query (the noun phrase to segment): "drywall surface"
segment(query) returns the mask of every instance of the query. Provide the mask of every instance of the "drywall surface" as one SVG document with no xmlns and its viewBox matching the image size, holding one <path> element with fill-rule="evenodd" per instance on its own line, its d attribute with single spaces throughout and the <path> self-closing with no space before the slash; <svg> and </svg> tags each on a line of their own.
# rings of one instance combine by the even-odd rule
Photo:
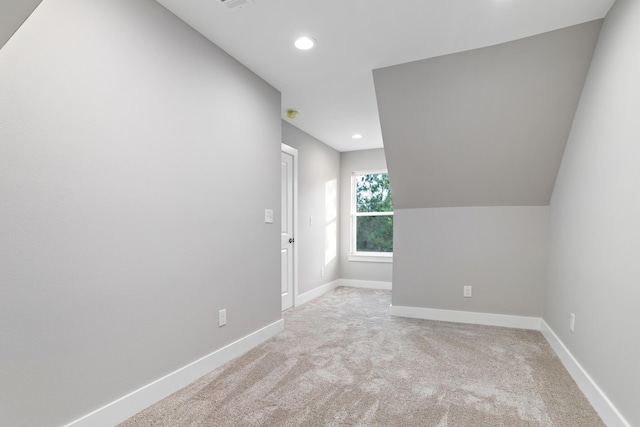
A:
<svg viewBox="0 0 640 427">
<path fill-rule="evenodd" d="M 563 158 L 550 206 L 550 245 L 548 283 L 546 289 L 544 319 L 560 338 L 631 425 L 640 425 L 640 407 L 638 403 L 640 344 L 638 329 L 640 322 L 640 199 L 640 124 L 637 117 L 640 107 L 640 25 L 640 1 L 617 0 L 605 20 Z M 569 331 L 570 313 L 576 316 L 575 333 Z"/>
<path fill-rule="evenodd" d="M 395 213 L 394 236 L 393 305 L 537 317 L 541 317 L 546 269 L 548 207 L 469 207 L 462 208 L 397 209 Z M 463 286 L 472 286 L 473 297 L 463 298 Z"/>
<path fill-rule="evenodd" d="M 298 294 L 304 293 L 340 278 L 339 262 L 338 229 L 340 163 L 340 153 L 332 148 L 283 120 L 282 125 L 282 137 L 284 143 L 298 150 L 299 172 L 298 181 L 298 235 L 294 237 L 298 246 Z M 324 277 L 320 274 L 323 268 Z"/>
<path fill-rule="evenodd" d="M 387 162 L 394 191 L 394 201 L 396 209 L 477 206 L 548 206 L 564 148 L 596 43 L 602 21 L 598 20 L 494 46 L 374 70 L 373 74 Z"/>
<path fill-rule="evenodd" d="M 4 45 L 32 12 L 41 2 L 43 0 L 3 0 L 0 4 L 0 50 Z"/>
<path fill-rule="evenodd" d="M 387 282 L 391 282 L 392 274 L 392 263 L 384 263 L 349 261 L 348 256 L 351 249 L 350 245 L 351 199 L 351 177 L 354 172 L 361 172 L 387 170 L 384 149 L 374 149 L 372 150 L 361 150 L 341 153 L 340 194 L 340 273 L 342 279 Z M 393 181 L 390 187 L 393 193 Z"/>
<path fill-rule="evenodd" d="M 281 140 L 280 93 L 151 0 L 45 0 L 0 51 L 0 286 L 0 426 L 48 426 L 65 424 L 281 318 L 280 293 L 279 227 L 264 223 L 264 208 L 275 209 L 275 225 L 280 221 L 279 155 Z M 217 327 L 217 311 L 227 308 L 227 326 Z"/>
</svg>

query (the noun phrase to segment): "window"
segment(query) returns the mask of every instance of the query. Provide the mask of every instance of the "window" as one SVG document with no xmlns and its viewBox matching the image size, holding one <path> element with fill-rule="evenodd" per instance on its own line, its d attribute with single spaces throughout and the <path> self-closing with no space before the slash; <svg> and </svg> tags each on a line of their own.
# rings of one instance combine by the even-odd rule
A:
<svg viewBox="0 0 640 427">
<path fill-rule="evenodd" d="M 351 230 L 352 242 L 349 260 L 354 261 L 368 261 L 391 262 L 393 252 L 393 205 L 387 172 L 357 172 L 352 175 L 352 189 Z"/>
</svg>

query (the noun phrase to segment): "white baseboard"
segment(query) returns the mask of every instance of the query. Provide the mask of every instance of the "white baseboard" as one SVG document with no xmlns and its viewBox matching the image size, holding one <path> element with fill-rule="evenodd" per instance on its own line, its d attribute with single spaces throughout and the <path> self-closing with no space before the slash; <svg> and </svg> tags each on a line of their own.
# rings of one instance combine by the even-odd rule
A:
<svg viewBox="0 0 640 427">
<path fill-rule="evenodd" d="M 64 427 L 111 427 L 124 421 L 139 412 L 182 388 L 234 358 L 241 355 L 284 330 L 284 321 L 281 319 L 181 368 L 130 393 L 74 421 Z"/>
<path fill-rule="evenodd" d="M 295 304 L 296 306 L 304 304 L 340 286 L 338 283 L 340 281 L 336 280 L 337 281 L 330 282 L 317 288 L 297 296 L 295 300 Z"/>
<path fill-rule="evenodd" d="M 608 427 L 631 427 L 631 426 L 585 370 L 574 357 L 564 344 L 544 320 L 541 320 L 541 325 L 540 330 L 571 376 L 585 395 L 591 404 Z"/>
<path fill-rule="evenodd" d="M 373 281 L 363 280 L 343 279 L 339 279 L 338 282 L 339 282 L 338 286 L 373 289 L 384 290 L 392 290 L 392 282 Z"/>
<path fill-rule="evenodd" d="M 612 427 L 631 427 L 631 426 L 585 370 L 573 356 L 562 342 L 544 320 L 540 318 L 495 314 L 457 311 L 425 308 L 419 307 L 395 306 L 391 305 L 389 311 L 391 315 L 403 317 L 452 322 L 497 326 L 525 329 L 537 330 L 541 332 L 576 383 L 607 426 Z"/>
<path fill-rule="evenodd" d="M 540 330 L 541 318 L 508 315 L 447 310 L 417 307 L 399 306 L 390 305 L 389 314 L 397 316 L 451 322 L 496 326 L 524 329 Z"/>
<path fill-rule="evenodd" d="M 304 293 L 296 297 L 295 305 L 301 305 L 306 303 L 331 291 L 336 288 L 341 286 L 348 287 L 373 289 L 392 290 L 392 286 L 391 282 L 344 279 L 339 279 L 328 283 L 310 291 Z"/>
<path fill-rule="evenodd" d="M 281 319 L 179 369 L 116 400 L 64 426 L 67 427 L 110 427 L 124 421 L 139 412 L 191 383 L 216 368 L 249 350 L 284 330 L 284 321 Z M 632 427 L 579 363 L 545 321 L 540 318 L 412 307 L 391 305 L 389 311 L 390 315 L 432 320 L 539 330 L 548 342 L 576 383 L 608 427 Z M 298 296 L 296 300 L 297 305 L 303 304 L 340 286 L 376 289 L 391 289 L 391 283 L 343 279 L 339 279 Z"/>
</svg>

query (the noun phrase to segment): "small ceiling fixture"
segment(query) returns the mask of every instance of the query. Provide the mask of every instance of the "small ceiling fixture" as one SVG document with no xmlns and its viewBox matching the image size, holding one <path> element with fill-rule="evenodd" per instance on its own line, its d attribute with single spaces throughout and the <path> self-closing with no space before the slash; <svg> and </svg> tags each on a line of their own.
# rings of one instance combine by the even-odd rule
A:
<svg viewBox="0 0 640 427">
<path fill-rule="evenodd" d="M 220 0 L 221 4 L 225 5 L 228 9 L 232 10 L 241 9 L 247 7 L 248 7 L 254 4 L 254 0 Z"/>
<path fill-rule="evenodd" d="M 301 50 L 308 50 L 314 47 L 316 42 L 313 38 L 306 36 L 300 36 L 294 43 L 295 47 Z"/>
<path fill-rule="evenodd" d="M 361 134 L 357 133 L 351 136 L 353 137 L 351 138 L 356 139 L 361 139 L 363 136 Z"/>
</svg>

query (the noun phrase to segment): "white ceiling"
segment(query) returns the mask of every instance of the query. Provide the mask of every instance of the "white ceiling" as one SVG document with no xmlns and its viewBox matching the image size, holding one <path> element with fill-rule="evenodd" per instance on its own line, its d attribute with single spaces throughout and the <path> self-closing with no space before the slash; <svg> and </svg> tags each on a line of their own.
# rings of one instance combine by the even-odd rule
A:
<svg viewBox="0 0 640 427">
<path fill-rule="evenodd" d="M 282 92 L 282 118 L 339 151 L 379 148 L 383 146 L 372 73 L 374 69 L 502 43 L 601 18 L 606 15 L 615 0 L 307 0 L 256 0 L 250 7 L 230 10 L 218 0 L 156 0 L 161 4 Z M 316 39 L 317 47 L 310 51 L 299 51 L 292 44 L 299 35 L 309 35 Z M 288 108 L 299 110 L 301 115 L 293 121 L 284 114 Z M 350 137 L 355 133 L 363 134 L 363 139 L 354 140 Z"/>
</svg>

